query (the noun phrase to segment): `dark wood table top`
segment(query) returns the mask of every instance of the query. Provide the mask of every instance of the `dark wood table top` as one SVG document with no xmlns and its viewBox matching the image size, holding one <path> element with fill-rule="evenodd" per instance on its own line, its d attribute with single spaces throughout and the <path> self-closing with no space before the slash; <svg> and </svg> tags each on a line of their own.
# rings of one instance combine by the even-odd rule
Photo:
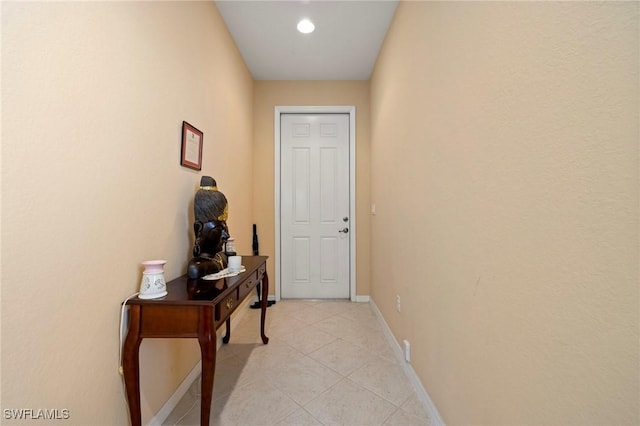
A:
<svg viewBox="0 0 640 426">
<path fill-rule="evenodd" d="M 221 278 L 217 280 L 192 280 L 188 278 L 186 274 L 170 281 L 167 284 L 167 295 L 163 297 L 155 299 L 141 299 L 137 297 L 128 300 L 126 304 L 133 305 L 208 305 L 217 304 L 233 292 L 236 287 L 253 274 L 262 266 L 266 264 L 267 256 L 242 256 L 242 265 L 247 269 L 238 275 L 231 277 Z"/>
</svg>

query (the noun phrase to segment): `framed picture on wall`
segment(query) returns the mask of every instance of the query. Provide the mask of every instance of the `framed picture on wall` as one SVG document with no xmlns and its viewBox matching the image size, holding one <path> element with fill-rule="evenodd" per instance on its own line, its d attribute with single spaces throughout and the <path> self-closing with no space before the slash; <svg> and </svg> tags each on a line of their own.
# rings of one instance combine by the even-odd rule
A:
<svg viewBox="0 0 640 426">
<path fill-rule="evenodd" d="M 181 164 L 182 166 L 197 170 L 201 170 L 202 166 L 203 138 L 203 133 L 199 130 L 185 121 L 183 121 L 182 128 Z"/>
</svg>

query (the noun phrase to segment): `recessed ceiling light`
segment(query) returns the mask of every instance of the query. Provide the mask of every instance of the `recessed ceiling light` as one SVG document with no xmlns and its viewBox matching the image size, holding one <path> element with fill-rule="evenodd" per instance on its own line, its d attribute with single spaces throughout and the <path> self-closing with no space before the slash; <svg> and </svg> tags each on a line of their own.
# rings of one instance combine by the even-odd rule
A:
<svg viewBox="0 0 640 426">
<path fill-rule="evenodd" d="M 306 19 L 302 19 L 302 20 L 298 22 L 297 27 L 298 31 L 302 33 L 307 34 L 313 32 L 315 28 L 315 26 L 310 20 Z"/>
</svg>

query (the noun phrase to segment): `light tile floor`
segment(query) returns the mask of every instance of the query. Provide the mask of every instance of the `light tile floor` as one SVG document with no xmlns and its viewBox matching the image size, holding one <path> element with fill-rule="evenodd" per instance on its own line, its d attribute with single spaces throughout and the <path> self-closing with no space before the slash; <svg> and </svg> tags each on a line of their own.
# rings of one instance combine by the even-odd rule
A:
<svg viewBox="0 0 640 426">
<path fill-rule="evenodd" d="M 267 426 L 278 425 L 429 425 L 430 421 L 399 361 L 396 357 L 375 315 L 367 303 L 354 303 L 346 301 L 281 301 L 268 308 L 265 334 L 271 338 L 268 345 L 262 345 L 259 335 L 259 310 L 249 310 L 231 333 L 231 342 L 220 349 L 217 354 L 212 407 L 211 425 Z M 199 378 L 165 421 L 164 425 L 200 425 Z"/>
</svg>

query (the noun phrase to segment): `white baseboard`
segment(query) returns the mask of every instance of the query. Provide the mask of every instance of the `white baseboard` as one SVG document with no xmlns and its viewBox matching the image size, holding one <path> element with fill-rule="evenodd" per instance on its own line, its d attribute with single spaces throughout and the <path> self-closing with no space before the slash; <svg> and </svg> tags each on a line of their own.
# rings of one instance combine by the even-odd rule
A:
<svg viewBox="0 0 640 426">
<path fill-rule="evenodd" d="M 353 301 L 355 302 L 362 303 L 366 303 L 370 302 L 370 296 L 366 295 L 356 295 Z"/>
<path fill-rule="evenodd" d="M 163 405 L 153 418 L 149 422 L 149 426 L 161 426 L 187 392 L 196 379 L 200 376 L 202 368 L 201 359 L 193 368 L 181 383 L 176 390 L 171 396 Z M 235 310 L 236 314 L 232 317 L 231 324 L 232 330 L 242 319 L 249 308 L 249 302 L 252 300 L 248 297 L 239 308 Z M 222 345 L 222 335 L 217 338 L 217 349 L 219 349 Z"/>
<path fill-rule="evenodd" d="M 405 362 L 403 352 L 399 344 L 374 301 L 370 300 L 370 304 L 382 327 L 385 335 L 391 346 L 396 357 L 400 362 L 403 367 L 406 374 L 416 391 L 418 398 L 422 404 L 431 420 L 433 425 L 442 426 L 446 426 L 433 402 L 421 382 L 410 363 Z"/>
</svg>

